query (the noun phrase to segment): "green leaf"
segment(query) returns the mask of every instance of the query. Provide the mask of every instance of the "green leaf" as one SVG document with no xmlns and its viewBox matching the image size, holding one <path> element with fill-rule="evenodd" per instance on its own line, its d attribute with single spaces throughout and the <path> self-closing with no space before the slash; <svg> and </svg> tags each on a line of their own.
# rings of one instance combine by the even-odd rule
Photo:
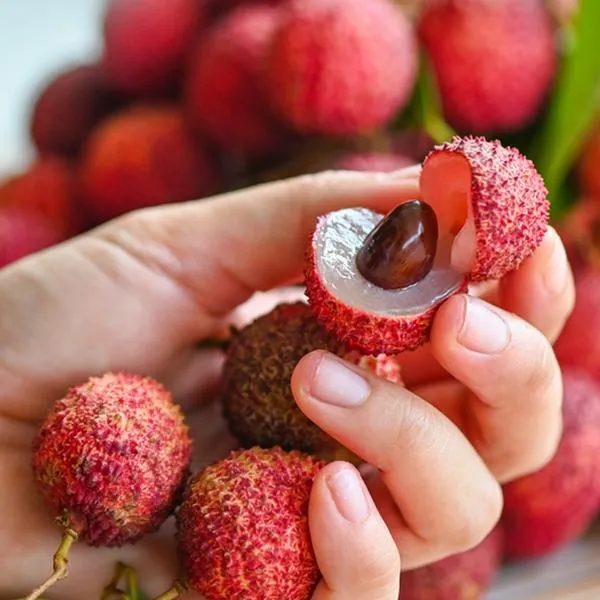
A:
<svg viewBox="0 0 600 600">
<path fill-rule="evenodd" d="M 565 29 L 565 49 L 558 76 L 551 98 L 546 118 L 532 148 L 531 156 L 544 179 L 549 192 L 552 209 L 552 216 L 556 218 L 567 208 L 568 199 L 563 190 L 568 176 L 580 152 L 587 133 L 596 116 L 600 99 L 600 52 L 598 48 L 598 39 L 600 35 L 600 2 L 596 0 L 580 0 L 580 8 L 571 26 Z"/>
</svg>

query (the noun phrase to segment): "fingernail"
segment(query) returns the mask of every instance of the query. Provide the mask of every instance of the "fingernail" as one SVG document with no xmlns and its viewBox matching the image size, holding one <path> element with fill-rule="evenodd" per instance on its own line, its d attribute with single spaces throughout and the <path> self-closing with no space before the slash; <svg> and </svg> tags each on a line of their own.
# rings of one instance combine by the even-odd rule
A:
<svg viewBox="0 0 600 600">
<path fill-rule="evenodd" d="M 360 405 L 365 402 L 370 393 L 370 386 L 366 380 L 339 360 L 324 353 L 315 371 L 310 391 L 314 398 L 328 404 L 344 407 L 352 407 Z"/>
<path fill-rule="evenodd" d="M 345 467 L 327 478 L 327 484 L 337 509 L 343 518 L 352 523 L 360 523 L 366 520 L 370 513 L 370 509 L 369 504 L 365 495 L 364 488 L 355 471 L 349 467 Z"/>
<path fill-rule="evenodd" d="M 465 347 L 472 351 L 484 354 L 496 354 L 502 352 L 508 345 L 510 341 L 510 329 L 504 319 L 490 308 L 485 302 L 477 298 L 464 296 L 466 307 L 463 325 L 457 337 L 458 342 Z"/>
<path fill-rule="evenodd" d="M 556 232 L 552 233 L 553 239 L 552 251 L 545 264 L 543 274 L 543 283 L 550 295 L 558 295 L 564 290 L 567 283 L 568 271 L 568 263 L 565 250 L 561 241 Z"/>
</svg>

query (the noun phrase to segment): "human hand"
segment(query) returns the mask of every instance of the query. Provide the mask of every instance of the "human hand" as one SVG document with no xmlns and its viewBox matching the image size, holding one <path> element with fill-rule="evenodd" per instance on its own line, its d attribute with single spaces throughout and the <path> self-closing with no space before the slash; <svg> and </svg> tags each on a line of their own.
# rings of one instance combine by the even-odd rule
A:
<svg viewBox="0 0 600 600">
<path fill-rule="evenodd" d="M 113 369 L 151 374 L 166 384 L 185 408 L 195 439 L 198 462 L 206 463 L 223 455 L 234 444 L 225 432 L 217 406 L 205 403 L 212 397 L 223 358 L 217 350 L 198 350 L 195 342 L 218 335 L 230 320 L 249 319 L 254 315 L 241 305 L 256 290 L 269 290 L 300 278 L 306 239 L 319 213 L 359 205 L 386 210 L 402 200 L 418 196 L 417 170 L 411 169 L 395 176 L 331 173 L 258 187 L 211 200 L 146 210 L 129 215 L 86 235 L 0 271 L 0 486 L 0 527 L 3 551 L 0 555 L 0 596 L 13 597 L 26 593 L 47 576 L 59 534 L 30 480 L 31 439 L 50 405 L 70 385 Z M 549 459 L 560 430 L 560 377 L 548 343 L 536 331 L 518 322 L 508 351 L 491 357 L 472 355 L 467 363 L 451 334 L 459 300 L 452 300 L 443 307 L 435 323 L 431 349 L 406 356 L 405 376 L 409 384 L 440 411 L 404 390 L 371 380 L 369 402 L 356 409 L 322 408 L 308 396 L 318 354 L 305 358 L 296 370 L 293 386 L 300 406 L 320 425 L 383 471 L 382 477 L 367 476 L 375 503 L 367 497 L 366 519 L 348 519 L 353 468 L 338 462 L 326 468 L 314 486 L 310 510 L 311 534 L 324 579 L 314 600 L 396 598 L 400 549 L 404 566 L 412 566 L 473 545 L 489 531 L 499 514 L 501 500 L 496 477 L 502 466 L 517 475 Z M 174 544 L 170 527 L 138 544 L 117 550 L 93 549 L 77 543 L 72 553 L 69 577 L 47 596 L 65 598 L 97 597 L 118 559 L 135 566 L 146 590 L 152 594 L 164 590 L 176 572 Z M 545 297 L 539 277 L 559 270 L 560 257 L 546 269 L 541 266 L 553 243 L 551 235 L 524 268 L 501 285 L 505 304 L 553 336 L 569 311 L 571 289 L 566 265 L 564 289 Z M 486 362 L 497 380 L 484 385 L 468 379 L 455 363 L 472 366 Z M 349 440 L 360 413 L 370 419 L 368 433 Z M 532 348 L 544 348 L 539 372 L 521 356 L 532 357 Z M 342 431 L 332 424 L 335 409 L 350 413 Z M 516 427 L 510 412 L 518 405 L 529 428 Z M 403 461 L 380 462 L 391 447 L 390 457 L 403 453 Z M 343 494 L 330 494 L 330 483 L 343 482 Z M 457 382 L 467 384 L 482 400 L 467 395 Z M 481 451 L 489 470 L 468 441 Z"/>
</svg>

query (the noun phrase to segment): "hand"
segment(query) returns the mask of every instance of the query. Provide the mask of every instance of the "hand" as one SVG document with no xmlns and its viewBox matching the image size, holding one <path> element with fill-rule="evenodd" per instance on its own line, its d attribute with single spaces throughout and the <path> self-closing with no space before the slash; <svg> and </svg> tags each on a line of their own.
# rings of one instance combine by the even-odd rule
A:
<svg viewBox="0 0 600 600">
<path fill-rule="evenodd" d="M 30 480 L 31 439 L 49 407 L 72 384 L 112 369 L 152 374 L 168 386 L 185 409 L 196 441 L 197 464 L 211 462 L 232 447 L 212 398 L 223 358 L 217 350 L 196 350 L 196 341 L 218 335 L 231 320 L 244 321 L 254 317 L 253 306 L 243 304 L 256 291 L 269 290 L 300 278 L 306 239 L 319 213 L 360 204 L 387 211 L 400 200 L 418 196 L 417 170 L 409 169 L 394 176 L 330 173 L 266 185 L 213 199 L 137 212 L 46 252 L 24 260 L 0 272 L 0 548 L 0 597 L 14 597 L 27 593 L 48 575 L 59 534 Z M 322 472 L 314 487 L 310 507 L 311 534 L 323 577 L 314 600 L 397 598 L 399 550 L 406 568 L 471 546 L 485 536 L 497 519 L 502 505 L 497 480 L 538 467 L 551 456 L 560 431 L 560 376 L 548 341 L 525 322 L 501 313 L 513 333 L 507 349 L 491 354 L 469 351 L 456 342 L 463 299 L 452 299 L 442 309 L 435 323 L 431 349 L 406 355 L 405 377 L 414 393 L 370 379 L 362 387 L 366 402 L 352 408 L 324 404 L 314 399 L 324 391 L 319 375 L 328 374 L 323 354 L 311 354 L 298 365 L 292 385 L 300 407 L 318 423 L 382 471 L 366 477 L 372 496 L 352 492 L 365 487 L 349 464 L 333 463 Z M 171 527 L 167 526 L 139 544 L 116 550 L 90 548 L 79 542 L 72 552 L 69 576 L 47 598 L 94 598 L 110 579 L 117 559 L 136 566 L 144 588 L 152 595 L 165 590 L 177 571 Z M 553 337 L 569 312 L 573 291 L 565 258 L 551 232 L 535 256 L 516 274 L 503 281 L 497 293 L 503 304 Z M 565 284 L 548 293 L 542 281 L 562 268 Z M 348 421 L 336 420 L 336 411 L 344 411 Z M 489 376 L 480 380 L 484 362 Z M 555 246 L 558 254 L 544 265 Z M 369 427 L 356 435 L 359 422 Z"/>
</svg>

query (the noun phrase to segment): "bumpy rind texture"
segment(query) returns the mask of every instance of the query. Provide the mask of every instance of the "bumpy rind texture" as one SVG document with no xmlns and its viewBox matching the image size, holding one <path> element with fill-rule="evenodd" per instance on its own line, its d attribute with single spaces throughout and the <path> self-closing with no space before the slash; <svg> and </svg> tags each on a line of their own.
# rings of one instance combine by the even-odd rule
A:
<svg viewBox="0 0 600 600">
<path fill-rule="evenodd" d="M 502 146 L 498 140 L 490 141 L 482 137 L 455 137 L 451 142 L 435 147 L 428 155 L 423 164 L 423 172 L 427 169 L 428 163 L 440 155 L 454 153 L 464 156 L 471 166 L 471 209 L 476 231 L 476 259 L 469 278 L 475 282 L 500 278 L 519 267 L 522 262 L 532 254 L 542 241 L 548 227 L 549 211 L 548 193 L 543 180 L 532 162 L 514 148 Z"/>
<path fill-rule="evenodd" d="M 188 473 L 191 456 L 191 443 L 182 413 L 165 388 L 154 380 L 134 375 L 109 373 L 101 377 L 93 377 L 83 384 L 70 389 L 65 397 L 57 402 L 42 426 L 34 442 L 33 471 L 37 488 L 53 514 L 79 533 L 80 539 L 93 546 L 118 546 L 136 541 L 145 534 L 157 529 L 172 512 Z"/>
<path fill-rule="evenodd" d="M 287 453 L 278 448 L 268 449 L 253 448 L 232 453 L 225 459 L 204 469 L 188 482 L 177 515 L 179 557 L 189 584 L 209 600 L 309 600 L 318 581 L 319 574 L 310 539 L 308 525 L 308 502 L 314 478 L 325 464 L 299 452 Z"/>
<path fill-rule="evenodd" d="M 403 155 L 390 153 L 374 153 L 359 153 L 349 154 L 342 157 L 335 163 L 335 168 L 339 169 L 370 172 L 393 172 L 409 166 L 415 163 L 415 161 Z"/>
<path fill-rule="evenodd" d="M 600 502 L 600 386 L 585 371 L 563 370 L 564 394 L 563 412 L 564 432 L 556 454 L 549 464 L 536 473 L 519 479 L 504 486 L 504 512 L 502 521 L 506 536 L 505 550 L 508 556 L 514 559 L 538 556 L 553 552 L 579 538 L 593 521 Z"/>
<path fill-rule="evenodd" d="M 422 568 L 404 572 L 401 579 L 399 600 L 476 600 L 485 597 L 500 569 L 503 552 L 503 533 L 501 527 L 496 527 L 479 545 L 469 551 L 452 556 Z"/>
<path fill-rule="evenodd" d="M 500 2 L 485 0 L 430 0 L 425 6 L 418 28 L 420 36 L 435 72 L 446 117 L 451 124 L 460 131 L 481 134 L 506 132 L 520 129 L 533 120 L 543 104 L 554 78 L 557 60 L 556 38 L 553 23 L 543 0 L 504 0 Z"/>
<path fill-rule="evenodd" d="M 269 54 L 267 72 L 271 100 L 278 111 L 298 132 L 331 135 L 350 135 L 369 131 L 388 122 L 408 101 L 416 77 L 417 53 L 416 41 L 411 25 L 400 9 L 387 0 L 308 0 L 301 2 L 291 2 L 288 14 L 276 35 Z"/>
<path fill-rule="evenodd" d="M 264 77 L 264 63 L 269 46 L 279 21 L 281 9 L 261 3 L 237 8 L 218 22 L 200 42 L 192 57 L 185 84 L 185 98 L 187 111 L 194 126 L 218 146 L 230 152 L 235 151 L 251 155 L 261 154 L 274 150 L 281 143 L 283 136 L 279 122 L 275 117 L 268 102 Z"/>
<path fill-rule="evenodd" d="M 290 382 L 293 371 L 302 357 L 314 350 L 321 349 L 333 352 L 371 372 L 378 376 L 402 384 L 399 364 L 393 357 L 381 356 L 371 357 L 348 351 L 319 325 L 310 308 L 304 303 L 278 305 L 275 309 L 234 334 L 231 340 L 223 375 L 222 404 L 225 417 L 234 436 L 246 447 L 257 445 L 264 447 L 279 446 L 287 450 L 295 449 L 315 453 L 330 458 L 342 451 L 337 443 L 305 416 L 298 407 L 291 392 Z"/>
<path fill-rule="evenodd" d="M 80 170 L 80 188 L 81 200 L 91 220 L 99 222 L 111 219 L 133 210 L 151 206 L 196 199 L 209 194 L 216 188 L 217 176 L 214 165 L 208 154 L 190 132 L 182 112 L 178 107 L 168 104 L 140 104 L 114 114 L 96 129 L 84 148 Z"/>
</svg>

